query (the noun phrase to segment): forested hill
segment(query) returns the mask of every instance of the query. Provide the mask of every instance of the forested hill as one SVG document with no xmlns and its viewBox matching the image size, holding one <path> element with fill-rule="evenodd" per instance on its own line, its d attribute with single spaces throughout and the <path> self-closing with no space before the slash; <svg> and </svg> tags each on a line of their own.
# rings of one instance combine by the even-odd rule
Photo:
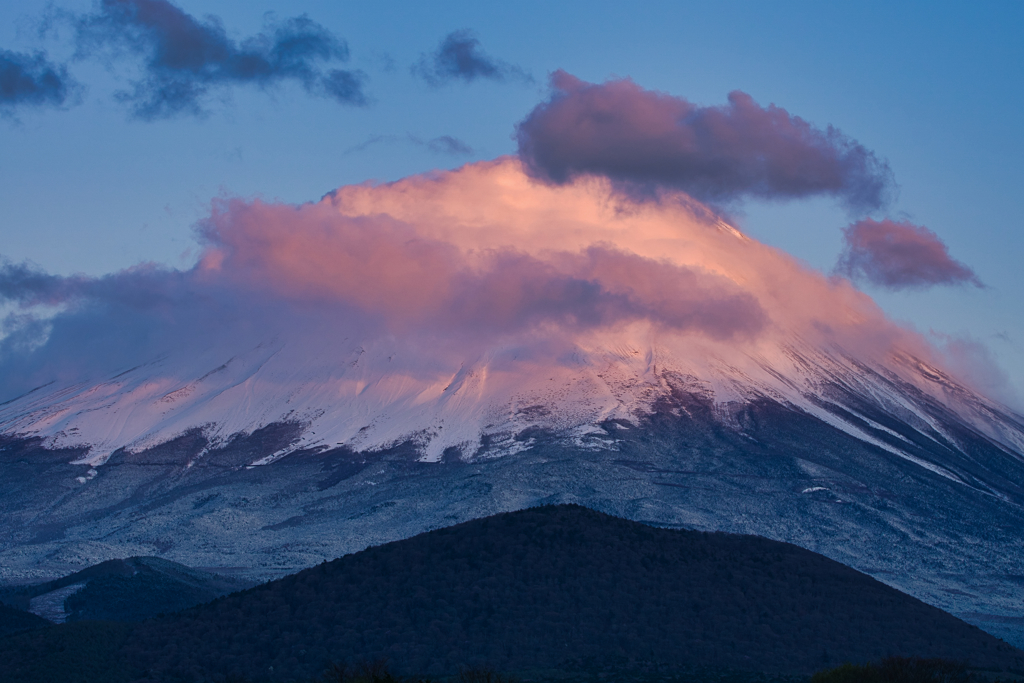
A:
<svg viewBox="0 0 1024 683">
<path fill-rule="evenodd" d="M 124 559 L 109 560 L 56 580 L 40 584 L 0 589 L 0 602 L 28 611 L 33 599 L 66 589 L 53 607 L 57 614 L 49 615 L 61 621 L 99 620 L 122 621 L 141 621 L 162 613 L 170 613 L 210 601 L 217 597 L 252 586 L 254 582 L 240 580 L 209 573 L 156 557 L 131 557 Z"/>
<path fill-rule="evenodd" d="M 838 563 L 798 547 L 757 537 L 654 528 L 575 506 L 549 506 L 493 516 L 362 551 L 190 610 L 135 626 L 115 657 L 131 671 L 161 680 L 201 680 L 211 674 L 271 680 L 292 680 L 316 676 L 328 661 L 387 658 L 398 671 L 434 676 L 453 673 L 460 666 L 486 664 L 503 671 L 620 669 L 656 665 L 662 668 L 709 667 L 800 673 L 847 661 L 867 661 L 890 655 L 943 656 L 993 668 L 1024 668 L 1024 653 L 955 618 Z"/>
</svg>

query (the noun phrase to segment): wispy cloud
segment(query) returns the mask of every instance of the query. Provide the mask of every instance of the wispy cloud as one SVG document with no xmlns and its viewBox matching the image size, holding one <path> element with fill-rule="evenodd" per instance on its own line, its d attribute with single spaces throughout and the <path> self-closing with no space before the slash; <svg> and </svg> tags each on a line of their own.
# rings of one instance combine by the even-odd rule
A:
<svg viewBox="0 0 1024 683">
<path fill-rule="evenodd" d="M 887 204 L 896 188 L 888 165 L 858 143 L 832 127 L 822 130 L 776 106 L 761 107 L 746 93 L 734 90 L 723 107 L 699 107 L 684 99 L 641 88 L 628 78 L 594 85 L 559 70 L 551 77 L 552 97 L 534 109 L 517 127 L 518 152 L 532 174 L 548 182 L 565 183 L 580 175 L 594 174 L 606 176 L 632 192 L 648 193 L 664 187 L 682 190 L 699 200 L 726 204 L 741 198 L 789 199 L 823 195 L 836 197 L 854 212 L 872 211 Z"/>
<path fill-rule="evenodd" d="M 468 145 L 460 139 L 448 135 L 444 135 L 432 139 L 426 142 L 427 148 L 436 153 L 452 156 L 467 156 L 473 154 L 474 150 Z"/>
<path fill-rule="evenodd" d="M 927 287 L 937 285 L 963 285 L 984 286 L 972 269 L 951 257 L 946 246 L 935 233 L 924 227 L 901 221 L 864 219 L 844 228 L 844 247 L 835 271 L 852 279 L 863 280 L 892 290 Z"/>
<path fill-rule="evenodd" d="M 359 143 L 344 150 L 341 155 L 347 155 L 359 153 L 378 145 L 391 145 L 401 143 L 405 143 L 423 147 L 436 154 L 455 157 L 464 157 L 473 154 L 474 149 L 461 140 L 449 135 L 440 136 L 427 140 L 408 132 L 405 136 L 395 135 L 374 135 Z"/>
<path fill-rule="evenodd" d="M 412 68 L 412 73 L 424 79 L 431 86 L 438 87 L 456 81 L 471 82 L 479 79 L 483 79 L 501 82 L 510 79 L 529 81 L 533 80 L 519 67 L 487 55 L 481 48 L 479 41 L 470 30 L 464 29 L 449 33 L 433 52 L 422 55 L 420 59 Z"/>
<path fill-rule="evenodd" d="M 26 53 L 0 49 L 0 112 L 12 112 L 15 108 L 27 106 L 51 106 L 58 107 L 66 103 L 77 87 L 69 75 L 65 66 L 55 64 L 49 61 L 43 52 Z"/>
<path fill-rule="evenodd" d="M 94 12 L 76 17 L 78 53 L 83 56 L 109 50 L 141 57 L 143 75 L 120 95 L 137 118 L 148 120 L 203 113 L 205 99 L 211 90 L 236 85 L 254 85 L 264 88 L 286 81 L 298 83 L 307 93 L 351 105 L 365 105 L 364 75 L 357 71 L 328 68 L 329 63 L 346 61 L 349 56 L 347 44 L 328 30 L 305 15 L 268 24 L 263 31 L 240 42 L 230 39 L 220 19 L 212 15 L 200 20 L 166 0 L 101 0 Z"/>
</svg>

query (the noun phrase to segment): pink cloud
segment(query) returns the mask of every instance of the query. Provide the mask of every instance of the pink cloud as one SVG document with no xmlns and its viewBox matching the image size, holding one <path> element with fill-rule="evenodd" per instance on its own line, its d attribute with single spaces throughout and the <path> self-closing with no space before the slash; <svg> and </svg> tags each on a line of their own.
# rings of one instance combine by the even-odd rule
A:
<svg viewBox="0 0 1024 683">
<path fill-rule="evenodd" d="M 755 334 L 766 322 L 757 300 L 726 277 L 694 267 L 627 253 L 608 244 L 592 244 L 582 251 L 551 251 L 530 255 L 510 242 L 469 252 L 414 225 L 387 215 L 342 216 L 328 203 L 299 206 L 233 201 L 219 205 L 201 231 L 208 245 L 197 273 L 213 282 L 220 279 L 250 291 L 262 291 L 271 296 L 354 308 L 398 331 L 439 326 L 497 333 L 522 332 L 546 325 L 575 329 L 612 326 L 642 319 L 668 329 L 694 331 L 716 338 Z"/>
<path fill-rule="evenodd" d="M 889 289 L 900 289 L 941 285 L 970 284 L 979 287 L 984 286 L 973 271 L 966 265 L 951 258 L 945 245 L 937 235 L 923 226 L 917 226 L 905 221 L 898 222 L 887 219 L 879 221 L 864 219 L 844 228 L 844 248 L 837 265 L 837 272 L 855 279 L 861 279 Z"/>
<path fill-rule="evenodd" d="M 199 228 L 203 251 L 196 267 L 182 271 L 148 265 L 99 278 L 61 278 L 9 263 L 0 270 L 0 296 L 15 309 L 0 340 L 0 382 L 8 398 L 51 381 L 84 382 L 171 355 L 229 358 L 267 342 L 288 348 L 289 359 L 319 358 L 330 368 L 339 346 L 400 346 L 404 376 L 430 383 L 482 358 L 529 358 L 531 373 L 546 373 L 569 357 L 604 358 L 653 347 L 685 364 L 707 359 L 756 372 L 765 363 L 787 363 L 790 344 L 838 348 L 855 358 L 883 362 L 897 352 L 939 363 L 931 347 L 917 335 L 890 322 L 872 299 L 843 279 L 830 278 L 679 201 L 638 201 L 618 193 L 609 179 L 591 175 L 566 184 L 549 184 L 529 176 L 518 158 L 508 157 L 387 183 L 345 186 L 314 203 L 299 205 L 238 200 L 220 201 Z M 519 372 L 512 363 L 502 373 Z"/>
<path fill-rule="evenodd" d="M 835 196 L 855 211 L 876 209 L 886 204 L 895 186 L 888 165 L 858 143 L 832 127 L 820 129 L 774 105 L 763 107 L 742 91 L 729 93 L 727 106 L 699 107 L 684 99 L 641 88 L 628 78 L 591 85 L 561 70 L 551 76 L 552 97 L 537 107 L 516 127 L 520 154 L 531 174 L 548 182 L 563 183 L 583 174 L 604 175 L 633 190 L 666 187 L 682 190 L 702 201 L 727 202 L 744 197 L 779 199 L 824 195 Z"/>
</svg>

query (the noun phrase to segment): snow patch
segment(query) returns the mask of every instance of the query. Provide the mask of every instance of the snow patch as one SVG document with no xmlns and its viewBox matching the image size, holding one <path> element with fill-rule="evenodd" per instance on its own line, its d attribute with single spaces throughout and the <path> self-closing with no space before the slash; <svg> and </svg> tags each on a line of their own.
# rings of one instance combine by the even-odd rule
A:
<svg viewBox="0 0 1024 683">
<path fill-rule="evenodd" d="M 76 583 L 35 597 L 30 600 L 29 611 L 54 623 L 64 623 L 70 615 L 65 609 L 65 600 L 84 588 L 87 583 Z"/>
</svg>

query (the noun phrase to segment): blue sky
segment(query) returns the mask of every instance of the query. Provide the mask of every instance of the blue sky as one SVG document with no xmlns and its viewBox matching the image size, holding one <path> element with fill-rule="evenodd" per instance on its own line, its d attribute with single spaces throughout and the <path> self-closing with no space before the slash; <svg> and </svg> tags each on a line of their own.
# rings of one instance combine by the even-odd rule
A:
<svg viewBox="0 0 1024 683">
<path fill-rule="evenodd" d="M 953 257 L 971 267 L 987 288 L 951 286 L 895 291 L 862 285 L 892 315 L 926 333 L 973 339 L 989 350 L 1018 392 L 1024 392 L 1023 220 L 1017 203 L 1024 176 L 1020 113 L 1024 108 L 1024 5 L 1017 3 L 644 3 L 489 3 L 177 2 L 193 16 L 216 15 L 232 39 L 258 33 L 271 11 L 280 19 L 305 14 L 347 42 L 351 58 L 341 66 L 365 73 L 366 107 L 310 96 L 293 82 L 265 90 L 243 85 L 215 91 L 205 116 L 139 121 L 113 96 L 136 72 L 137 59 L 73 59 L 72 31 L 58 20 L 44 37 L 37 31 L 42 17 L 55 13 L 45 1 L 0 5 L 0 49 L 24 52 L 45 49 L 50 60 L 69 63 L 69 73 L 84 86 L 73 103 L 62 107 L 16 107 L 0 120 L 0 254 L 15 262 L 29 260 L 50 273 L 101 275 L 147 261 L 187 268 L 197 255 L 191 226 L 208 213 L 211 198 L 227 195 L 299 202 L 314 200 L 341 184 L 385 180 L 515 152 L 514 126 L 548 95 L 548 74 L 559 68 L 592 83 L 619 76 L 701 105 L 723 105 L 730 90 L 746 91 L 761 105 L 773 103 L 821 128 L 832 124 L 888 162 L 899 186 L 899 197 L 885 215 L 926 226 L 944 241 Z M 828 272 L 842 249 L 842 229 L 854 219 L 832 198 L 780 202 L 746 201 L 731 207 L 741 229 Z M 532 76 L 430 86 L 409 69 L 453 30 L 471 29 L 487 54 Z M 449 135 L 473 150 L 450 155 L 422 143 Z M 91 2 L 58 2 L 58 10 L 89 13 Z"/>
</svg>

